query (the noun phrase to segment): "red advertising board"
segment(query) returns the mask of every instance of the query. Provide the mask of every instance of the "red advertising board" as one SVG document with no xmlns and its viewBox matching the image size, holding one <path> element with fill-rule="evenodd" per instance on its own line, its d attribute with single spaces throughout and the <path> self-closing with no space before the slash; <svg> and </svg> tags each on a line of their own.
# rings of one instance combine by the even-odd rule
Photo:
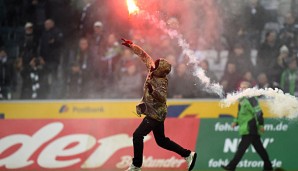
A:
<svg viewBox="0 0 298 171">
<path fill-rule="evenodd" d="M 0 120 L 0 169 L 3 170 L 45 170 L 49 169 L 62 170 L 89 170 L 98 169 L 102 170 L 109 169 L 123 169 L 128 167 L 131 163 L 131 158 L 133 153 L 132 138 L 133 131 L 135 130 L 141 121 L 140 119 L 76 119 L 54 120 L 46 119 L 42 120 L 38 119 L 33 119 L 29 120 Z M 161 169 L 164 168 L 186 168 L 185 160 L 175 153 L 165 150 L 157 146 L 151 132 L 144 140 L 145 143 L 143 168 Z M 199 124 L 199 120 L 194 118 L 176 119 L 178 118 L 170 118 L 165 121 L 165 134 L 170 138 L 182 146 L 189 149 L 194 150 L 198 133 Z"/>
</svg>

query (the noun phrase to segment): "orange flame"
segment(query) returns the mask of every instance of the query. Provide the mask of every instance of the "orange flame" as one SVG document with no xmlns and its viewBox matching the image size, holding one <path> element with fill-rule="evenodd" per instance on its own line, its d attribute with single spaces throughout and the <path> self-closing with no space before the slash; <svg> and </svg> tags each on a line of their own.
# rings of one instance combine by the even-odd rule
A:
<svg viewBox="0 0 298 171">
<path fill-rule="evenodd" d="M 140 9 L 139 8 L 136 4 L 136 1 L 134 0 L 126 0 L 127 5 L 129 14 L 137 14 L 138 13 Z"/>
</svg>

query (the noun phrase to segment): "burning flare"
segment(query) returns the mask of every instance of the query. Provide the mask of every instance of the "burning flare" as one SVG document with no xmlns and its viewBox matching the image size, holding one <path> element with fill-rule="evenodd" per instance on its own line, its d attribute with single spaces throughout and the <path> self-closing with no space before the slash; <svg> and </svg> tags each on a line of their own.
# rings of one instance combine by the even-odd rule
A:
<svg viewBox="0 0 298 171">
<path fill-rule="evenodd" d="M 140 9 L 139 8 L 136 4 L 135 0 L 126 0 L 127 5 L 129 14 L 131 15 L 132 14 L 137 14 L 138 13 Z"/>
</svg>

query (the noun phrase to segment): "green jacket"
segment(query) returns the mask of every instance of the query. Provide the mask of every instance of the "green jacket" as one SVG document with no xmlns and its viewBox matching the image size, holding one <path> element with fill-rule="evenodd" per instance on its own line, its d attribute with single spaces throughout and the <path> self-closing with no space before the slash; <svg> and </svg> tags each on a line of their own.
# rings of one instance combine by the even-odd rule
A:
<svg viewBox="0 0 298 171">
<path fill-rule="evenodd" d="M 288 93 L 292 95 L 296 95 L 295 94 L 298 90 L 298 72 L 297 70 L 293 70 L 287 69 L 282 72 L 280 84 L 281 89 L 286 93 Z"/>
<path fill-rule="evenodd" d="M 167 113 L 167 107 L 166 103 L 167 99 L 168 83 L 167 75 L 171 72 L 171 65 L 164 59 L 159 59 L 154 62 L 152 58 L 140 47 L 132 43 L 131 47 L 134 53 L 138 55 L 145 64 L 147 68 L 148 72 L 146 80 L 144 84 L 143 92 L 143 96 L 141 102 L 136 106 L 137 114 L 143 114 L 159 121 L 164 121 L 166 117 Z"/>
<path fill-rule="evenodd" d="M 260 127 L 263 127 L 264 124 L 263 113 L 259 105 L 258 100 L 256 97 L 248 98 L 245 97 L 240 99 L 238 107 L 238 114 L 237 118 L 234 119 L 234 121 L 239 127 L 239 134 L 241 135 L 256 134 L 260 134 Z"/>
</svg>

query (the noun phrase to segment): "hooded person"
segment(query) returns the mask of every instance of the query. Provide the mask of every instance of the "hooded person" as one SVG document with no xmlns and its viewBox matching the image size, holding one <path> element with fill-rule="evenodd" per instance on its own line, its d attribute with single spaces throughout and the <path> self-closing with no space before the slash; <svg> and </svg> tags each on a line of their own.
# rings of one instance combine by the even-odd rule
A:
<svg viewBox="0 0 298 171">
<path fill-rule="evenodd" d="M 197 154 L 189 150 L 185 149 L 171 140 L 167 137 L 165 137 L 164 128 L 164 120 L 166 119 L 167 111 L 167 107 L 166 103 L 167 99 L 168 81 L 167 76 L 171 70 L 171 64 L 166 60 L 162 58 L 158 59 L 155 61 L 140 47 L 129 40 L 122 39 L 123 41 L 122 45 L 123 45 L 131 49 L 145 64 L 147 68 L 148 72 L 144 85 L 143 92 L 143 96 L 141 101 L 136 107 L 137 114 L 140 116 L 141 114 L 146 115 L 142 122 L 139 126 L 135 131 L 133 135 L 134 155 L 133 161 L 131 165 L 126 171 L 140 171 L 142 166 L 143 158 L 143 140 L 146 135 L 153 131 L 154 136 L 156 141 L 159 146 L 170 151 L 172 151 L 178 154 L 182 157 L 184 157 L 188 165 L 188 170 L 192 170 L 195 164 Z"/>
</svg>

